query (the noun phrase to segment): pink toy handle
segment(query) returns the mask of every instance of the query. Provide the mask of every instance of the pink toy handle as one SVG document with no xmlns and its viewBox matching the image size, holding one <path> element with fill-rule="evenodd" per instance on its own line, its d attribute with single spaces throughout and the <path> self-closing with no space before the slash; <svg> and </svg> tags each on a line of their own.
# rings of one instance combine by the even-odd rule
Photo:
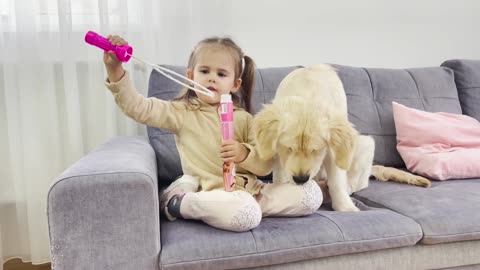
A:
<svg viewBox="0 0 480 270">
<path fill-rule="evenodd" d="M 93 45 L 102 49 L 107 52 L 112 50 L 115 54 L 118 60 L 125 62 L 129 61 L 133 53 L 133 49 L 131 46 L 127 45 L 116 46 L 111 44 L 108 40 L 108 39 L 92 31 L 90 31 L 86 33 L 85 37 L 85 41 L 89 44 Z"/>
</svg>

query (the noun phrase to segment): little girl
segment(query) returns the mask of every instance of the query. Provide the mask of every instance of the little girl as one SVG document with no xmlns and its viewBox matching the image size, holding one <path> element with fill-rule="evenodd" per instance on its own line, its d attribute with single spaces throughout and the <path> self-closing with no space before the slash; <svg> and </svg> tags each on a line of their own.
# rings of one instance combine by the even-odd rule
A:
<svg viewBox="0 0 480 270">
<path fill-rule="evenodd" d="M 179 218 L 200 220 L 216 228 L 233 231 L 246 231 L 256 227 L 260 223 L 262 216 L 301 216 L 311 214 L 320 207 L 322 200 L 322 191 L 312 179 L 303 185 L 289 184 L 267 184 L 257 179 L 255 175 L 266 175 L 272 171 L 272 161 L 266 161 L 259 158 L 250 130 L 252 125 L 251 98 L 255 71 L 254 62 L 229 38 L 214 38 L 204 39 L 195 46 L 188 60 L 187 77 L 214 92 L 214 97 L 210 97 L 185 88 L 179 97 L 172 101 L 166 101 L 155 98 L 146 98 L 138 94 L 129 78 L 129 73 L 125 71 L 113 52 L 104 53 L 104 61 L 108 76 L 106 87 L 112 92 L 116 102 L 121 110 L 136 121 L 150 126 L 169 129 L 174 133 L 184 175 L 176 180 L 160 194 L 160 210 L 170 221 Z M 235 139 L 223 142 L 221 136 L 221 125 L 219 109 L 220 95 L 231 93 L 234 104 L 234 117 Z M 223 188 L 223 170 L 221 165 L 225 162 L 235 162 L 237 166 L 236 185 L 234 192 L 226 192 Z M 110 42 L 115 45 L 123 45 L 128 44 L 119 36 L 108 36 Z"/>
</svg>

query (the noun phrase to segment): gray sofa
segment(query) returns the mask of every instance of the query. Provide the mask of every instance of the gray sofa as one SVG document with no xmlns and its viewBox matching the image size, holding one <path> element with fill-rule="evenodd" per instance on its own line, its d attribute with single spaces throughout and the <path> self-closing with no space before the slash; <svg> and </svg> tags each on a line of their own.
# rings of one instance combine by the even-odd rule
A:
<svg viewBox="0 0 480 270">
<path fill-rule="evenodd" d="M 59 270 L 90 269 L 234 269 L 247 268 L 270 269 L 438 269 L 443 268 L 474 269 L 480 266 L 480 179 L 456 180 L 436 182 L 428 189 L 389 182 L 370 181 L 369 187 L 354 194 L 353 199 L 362 212 L 352 213 L 334 212 L 327 203 L 311 216 L 296 218 L 264 218 L 258 228 L 242 233 L 227 232 L 210 227 L 200 222 L 180 220 L 169 222 L 159 218 L 158 190 L 182 173 L 172 135 L 166 130 L 148 128 L 149 138 L 135 137 L 115 137 L 75 163 L 60 176 L 52 186 L 48 195 L 48 217 L 51 248 L 52 268 Z M 348 96 L 349 117 L 361 133 L 372 135 L 376 141 L 375 163 L 404 168 L 403 162 L 396 150 L 395 131 L 391 104 L 393 100 L 411 107 L 433 112 L 439 111 L 468 114 L 480 121 L 480 61 L 466 60 L 450 60 L 437 67 L 406 69 L 385 69 L 361 68 L 336 65 Z M 296 67 L 258 69 L 253 101 L 256 112 L 271 100 L 281 79 Z M 176 84 L 153 72 L 149 84 L 149 96 L 170 99 L 179 91 Z M 169 67 L 175 70 L 184 73 L 184 67 Z"/>
</svg>

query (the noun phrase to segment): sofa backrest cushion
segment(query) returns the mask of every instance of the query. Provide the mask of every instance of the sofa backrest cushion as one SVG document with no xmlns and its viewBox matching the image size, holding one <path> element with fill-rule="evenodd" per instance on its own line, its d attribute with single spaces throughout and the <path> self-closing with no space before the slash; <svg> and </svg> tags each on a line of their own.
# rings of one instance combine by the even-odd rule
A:
<svg viewBox="0 0 480 270">
<path fill-rule="evenodd" d="M 462 113 L 452 70 L 444 67 L 437 67 L 402 69 L 386 69 L 353 67 L 338 65 L 333 65 L 338 71 L 339 76 L 343 83 L 347 96 L 348 103 L 349 119 L 361 133 L 373 136 L 376 144 L 375 157 L 375 163 L 389 166 L 404 167 L 404 163 L 396 149 L 396 135 L 391 102 L 396 101 L 416 109 L 432 112 Z M 150 127 L 147 130 L 150 142 L 156 152 L 160 185 L 166 185 L 182 173 L 179 156 L 175 144 L 173 135 L 167 130 Z M 257 69 L 252 101 L 254 113 L 262 109 L 262 104 L 271 102 L 281 80 L 296 67 L 285 67 Z M 151 72 L 148 95 L 167 100 L 174 98 L 179 92 L 182 87 L 155 71 Z M 164 66 L 181 74 L 186 74 L 186 68 L 179 66 Z"/>
<path fill-rule="evenodd" d="M 432 112 L 462 113 L 452 70 L 442 67 L 434 67 L 403 69 L 392 69 L 364 68 L 334 65 L 338 70 L 339 76 L 343 83 L 347 95 L 349 119 L 355 126 L 360 133 L 370 135 L 375 139 L 375 158 L 374 163 L 389 166 L 404 167 L 405 165 L 396 148 L 396 133 L 392 110 L 392 100 L 416 109 Z"/>
<path fill-rule="evenodd" d="M 459 98 L 463 113 L 476 119 L 480 121 L 480 60 L 449 60 L 444 62 L 441 66 L 451 68 L 454 72 L 455 78 L 455 82 L 457 86 Z"/>
<path fill-rule="evenodd" d="M 177 148 L 175 144 L 174 136 L 169 130 L 151 127 L 147 127 L 147 131 L 149 140 L 155 151 L 157 160 L 159 183 L 160 186 L 165 186 L 171 183 L 174 179 L 182 174 L 181 164 Z M 252 99 L 252 106 L 254 114 L 262 109 L 262 104 L 270 102 L 273 97 L 280 82 L 287 74 L 299 67 L 281 67 L 277 68 L 271 68 L 257 69 Z M 148 96 L 159 98 L 165 100 L 170 100 L 177 96 L 182 87 L 154 70 L 152 70 L 149 80 Z M 186 67 L 180 66 L 163 66 L 183 75 L 186 74 Z"/>
</svg>

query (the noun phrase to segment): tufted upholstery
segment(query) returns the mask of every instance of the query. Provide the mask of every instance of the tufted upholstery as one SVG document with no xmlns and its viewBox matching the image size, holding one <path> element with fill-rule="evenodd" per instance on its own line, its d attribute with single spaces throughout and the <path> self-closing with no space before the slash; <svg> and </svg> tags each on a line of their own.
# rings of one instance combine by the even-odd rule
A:
<svg viewBox="0 0 480 270">
<path fill-rule="evenodd" d="M 404 163 L 396 149 L 396 135 L 392 110 L 392 100 L 410 107 L 431 112 L 437 112 L 462 113 L 457 93 L 452 70 L 441 67 L 434 67 L 407 69 L 387 69 L 363 68 L 333 65 L 338 69 L 338 73 L 343 83 L 347 96 L 348 103 L 349 119 L 362 134 L 372 135 L 375 140 L 376 147 L 375 152 L 375 163 L 398 167 L 405 167 Z"/>
<path fill-rule="evenodd" d="M 449 60 L 442 63 L 442 66 L 450 68 L 454 71 L 455 76 L 455 80 L 458 90 L 460 102 L 462 106 L 463 113 L 472 117 L 480 121 L 480 60 Z"/>
</svg>

